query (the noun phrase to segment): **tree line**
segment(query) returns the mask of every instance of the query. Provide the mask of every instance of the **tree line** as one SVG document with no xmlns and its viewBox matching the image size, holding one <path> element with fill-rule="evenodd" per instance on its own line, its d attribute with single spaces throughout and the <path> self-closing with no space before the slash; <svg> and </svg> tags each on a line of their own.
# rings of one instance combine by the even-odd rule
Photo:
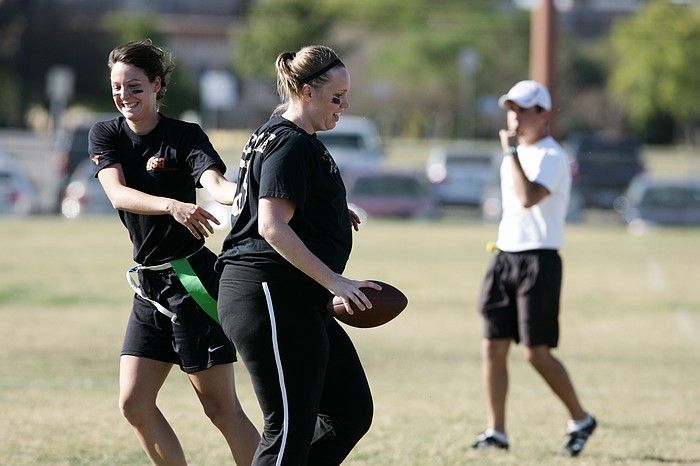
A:
<svg viewBox="0 0 700 466">
<path fill-rule="evenodd" d="M 314 43 L 331 44 L 350 66 L 353 84 L 351 95 L 352 112 L 375 118 L 384 134 L 423 137 L 492 137 L 504 117 L 494 102 L 514 82 L 528 77 L 530 12 L 505 6 L 500 0 L 269 0 L 253 2 L 242 21 L 231 26 L 231 70 L 245 82 L 263 83 L 271 92 L 274 88 L 274 60 L 278 53 Z M 636 15 L 617 21 L 609 33 L 594 40 L 583 40 L 560 26 L 557 52 L 559 101 L 558 130 L 565 135 L 578 132 L 609 131 L 632 133 L 649 142 L 662 143 L 693 140 L 700 118 L 698 75 L 700 71 L 700 7 L 691 3 L 649 0 Z M 0 125 L 19 125 L 29 105 L 46 104 L 40 61 L 60 53 L 74 60 L 80 92 L 77 103 L 98 109 L 104 106 L 104 74 L 95 73 L 95 64 L 105 61 L 106 52 L 116 43 L 147 36 L 167 45 L 167 36 L 159 29 L 158 14 L 112 12 L 80 21 L 60 21 L 62 11 L 43 8 L 43 21 L 19 0 L 8 0 L 0 3 Z M 181 67 L 166 100 L 169 113 L 198 107 L 197 77 Z M 8 47 L 19 24 L 26 25 L 19 47 Z"/>
</svg>

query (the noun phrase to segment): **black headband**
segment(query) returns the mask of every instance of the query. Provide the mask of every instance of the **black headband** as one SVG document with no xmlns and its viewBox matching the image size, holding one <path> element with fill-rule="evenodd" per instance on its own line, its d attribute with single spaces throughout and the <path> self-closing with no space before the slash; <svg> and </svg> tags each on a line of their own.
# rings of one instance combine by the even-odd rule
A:
<svg viewBox="0 0 700 466">
<path fill-rule="evenodd" d="M 334 67 L 339 65 L 344 66 L 343 62 L 338 58 L 337 58 L 324 67 L 308 76 L 300 80 L 301 84 L 307 83 L 319 77 Z"/>
</svg>

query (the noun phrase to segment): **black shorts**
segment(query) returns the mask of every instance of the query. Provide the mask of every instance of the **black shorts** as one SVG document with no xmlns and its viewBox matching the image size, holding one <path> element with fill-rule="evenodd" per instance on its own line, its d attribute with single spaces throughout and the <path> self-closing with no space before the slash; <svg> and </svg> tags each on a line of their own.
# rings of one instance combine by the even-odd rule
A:
<svg viewBox="0 0 700 466">
<path fill-rule="evenodd" d="M 511 338 L 529 347 L 544 345 L 556 348 L 559 337 L 559 329 L 558 320 L 562 278 L 562 262 L 557 250 L 534 250 L 514 253 L 501 251 L 494 257 L 487 271 L 482 287 L 479 308 L 484 320 L 484 337 L 488 339 Z"/>
<path fill-rule="evenodd" d="M 224 334 L 220 326 L 202 310 L 184 288 L 173 269 L 163 271 L 155 271 L 143 270 L 138 273 L 142 289 L 147 297 L 156 301 L 177 315 L 176 324 L 160 312 L 149 302 L 135 295 L 131 314 L 127 326 L 121 354 L 147 358 L 179 365 L 185 373 L 194 373 L 221 364 L 236 362 L 236 353 L 233 345 Z M 189 258 L 189 262 L 211 296 L 218 297 L 218 283 L 220 276 L 214 269 L 216 255 L 205 248 Z"/>
</svg>

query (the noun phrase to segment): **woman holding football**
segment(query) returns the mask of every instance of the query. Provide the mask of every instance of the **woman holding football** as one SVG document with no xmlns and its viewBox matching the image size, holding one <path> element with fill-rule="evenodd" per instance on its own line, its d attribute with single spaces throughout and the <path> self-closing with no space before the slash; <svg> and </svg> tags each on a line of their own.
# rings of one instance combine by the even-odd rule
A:
<svg viewBox="0 0 700 466">
<path fill-rule="evenodd" d="M 234 343 L 250 373 L 265 420 L 264 430 L 253 464 L 300 465 L 339 465 L 369 428 L 374 407 L 367 380 L 354 346 L 345 332 L 326 310 L 326 304 L 333 294 L 341 297 L 349 313 L 351 301 L 362 311 L 372 306 L 360 287 L 381 288 L 372 282 L 353 280 L 342 276 L 352 245 L 352 228 L 358 229 L 359 220 L 347 207 L 345 188 L 334 160 L 314 133 L 333 129 L 349 105 L 350 76 L 345 66 L 332 49 L 324 46 L 307 46 L 296 52 L 285 52 L 276 57 L 277 89 L 283 101 L 270 118 L 254 132 L 244 148 L 232 210 L 232 229 L 225 241 L 217 265 L 222 271 L 219 293 L 218 311 L 225 333 Z"/>
</svg>

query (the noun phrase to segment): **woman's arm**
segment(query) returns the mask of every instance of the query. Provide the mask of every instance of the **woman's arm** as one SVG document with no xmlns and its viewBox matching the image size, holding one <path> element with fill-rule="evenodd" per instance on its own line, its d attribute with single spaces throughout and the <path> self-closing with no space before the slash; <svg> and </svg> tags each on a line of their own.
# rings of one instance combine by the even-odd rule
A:
<svg viewBox="0 0 700 466">
<path fill-rule="evenodd" d="M 98 178 L 105 192 L 114 208 L 133 213 L 147 215 L 172 215 L 175 220 L 187 228 L 195 238 L 207 237 L 214 231 L 210 221 L 218 225 L 219 221 L 209 212 L 195 204 L 185 203 L 174 199 L 150 195 L 126 186 L 125 180 L 121 164 L 113 164 L 99 171 Z"/>
<path fill-rule="evenodd" d="M 232 204 L 236 189 L 236 183 L 227 180 L 216 167 L 212 166 L 212 167 L 204 171 L 200 178 L 199 182 L 209 193 L 216 201 L 222 204 L 228 205 Z"/>
<path fill-rule="evenodd" d="M 362 287 L 370 287 L 376 289 L 381 289 L 380 285 L 367 281 L 359 281 L 346 278 L 334 272 L 309 250 L 288 224 L 294 214 L 296 207 L 292 201 L 280 198 L 264 197 L 259 200 L 258 229 L 261 236 L 283 257 L 300 270 L 327 289 L 336 296 L 341 297 L 349 314 L 354 313 L 350 307 L 351 300 L 361 311 L 372 307 L 371 303 L 360 289 Z"/>
</svg>

